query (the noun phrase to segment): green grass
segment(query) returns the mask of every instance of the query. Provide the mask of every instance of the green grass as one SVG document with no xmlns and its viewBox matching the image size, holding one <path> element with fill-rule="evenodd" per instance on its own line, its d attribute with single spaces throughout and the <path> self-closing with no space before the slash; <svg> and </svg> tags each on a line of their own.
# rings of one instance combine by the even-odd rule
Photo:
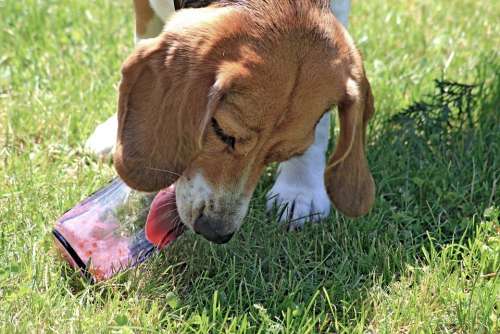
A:
<svg viewBox="0 0 500 334">
<path fill-rule="evenodd" d="M 268 333 L 369 333 L 492 333 L 500 331 L 500 225 L 500 62 L 498 50 L 500 43 L 500 2 L 481 0 L 433 1 L 358 1 L 353 4 L 351 31 L 363 52 L 376 99 L 377 113 L 370 130 L 369 158 L 378 186 L 376 206 L 369 216 L 351 221 L 335 213 L 323 224 L 311 225 L 299 233 L 287 233 L 263 212 L 265 191 L 272 185 L 273 167 L 261 180 L 243 229 L 227 246 L 216 246 L 190 234 L 163 253 L 140 267 L 95 287 L 87 284 L 57 259 L 50 234 L 53 223 L 65 210 L 107 182 L 113 174 L 113 167 L 83 154 L 81 145 L 96 125 L 114 112 L 120 64 L 133 47 L 133 18 L 129 1 L 108 1 L 0 0 L 0 332 L 133 332 Z M 449 125 L 427 121 L 412 130 L 412 119 L 405 125 L 390 116 L 400 113 L 416 101 L 434 102 L 434 79 L 445 79 L 477 85 L 470 109 L 472 123 L 460 129 L 458 120 Z"/>
</svg>

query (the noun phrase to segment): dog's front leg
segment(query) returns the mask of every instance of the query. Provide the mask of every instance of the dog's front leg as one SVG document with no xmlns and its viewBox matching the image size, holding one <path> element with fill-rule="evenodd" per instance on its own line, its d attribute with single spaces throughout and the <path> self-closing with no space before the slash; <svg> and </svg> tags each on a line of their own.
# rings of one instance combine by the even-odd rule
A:
<svg viewBox="0 0 500 334">
<path fill-rule="evenodd" d="M 85 147 L 86 151 L 95 155 L 102 158 L 110 157 L 113 152 L 115 146 L 117 134 L 118 124 L 117 119 L 117 115 L 115 114 L 104 122 L 96 127 L 96 128 L 89 138 L 86 140 Z"/>
<path fill-rule="evenodd" d="M 329 198 L 327 194 L 324 182 L 324 176 L 326 160 L 326 152 L 328 144 L 330 128 L 330 113 L 328 112 L 322 118 L 316 127 L 314 143 L 309 147 L 303 155 L 291 159 L 280 164 L 278 171 L 278 175 L 274 185 L 267 195 L 267 207 L 268 211 L 277 208 L 280 214 L 279 218 L 280 222 L 289 222 L 289 228 L 293 230 L 302 227 L 306 221 L 318 221 L 327 217 L 329 214 L 331 206 Z"/>
</svg>

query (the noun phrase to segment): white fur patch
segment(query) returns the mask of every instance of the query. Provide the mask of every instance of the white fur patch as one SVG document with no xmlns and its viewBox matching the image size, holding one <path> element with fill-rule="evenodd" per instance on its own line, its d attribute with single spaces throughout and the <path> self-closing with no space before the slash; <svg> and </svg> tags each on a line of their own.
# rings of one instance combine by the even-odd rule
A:
<svg viewBox="0 0 500 334">
<path fill-rule="evenodd" d="M 190 179 L 183 176 L 176 183 L 176 199 L 179 215 L 183 223 L 193 228 L 194 221 L 203 213 L 206 201 L 212 196 L 213 191 L 201 173 L 196 173 L 194 177 Z"/>
<path fill-rule="evenodd" d="M 179 215 L 183 223 L 192 228 L 197 218 L 203 214 L 213 218 L 217 218 L 226 223 L 226 229 L 232 232 L 236 231 L 241 225 L 244 218 L 247 212 L 250 199 L 238 194 L 235 189 L 223 189 L 221 186 L 214 190 L 208 183 L 201 172 L 197 172 L 194 177 L 188 179 L 186 176 L 182 176 L 176 183 L 176 199 Z"/>
<path fill-rule="evenodd" d="M 347 95 L 351 97 L 356 98 L 360 96 L 360 92 L 358 84 L 351 78 L 349 78 L 346 83 L 346 89 Z"/>
</svg>

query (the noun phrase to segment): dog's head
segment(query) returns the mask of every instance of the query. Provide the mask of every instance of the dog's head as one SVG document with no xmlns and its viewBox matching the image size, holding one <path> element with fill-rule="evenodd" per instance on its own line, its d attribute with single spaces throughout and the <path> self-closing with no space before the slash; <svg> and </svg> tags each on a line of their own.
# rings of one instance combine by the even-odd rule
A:
<svg viewBox="0 0 500 334">
<path fill-rule="evenodd" d="M 275 1 L 272 9 L 259 0 L 260 6 L 232 6 L 180 11 L 169 23 L 161 35 L 138 48 L 123 65 L 123 78 L 120 86 L 118 139 L 114 158 L 116 169 L 125 182 L 135 189 L 146 191 L 158 191 L 177 181 L 176 198 L 180 217 L 184 223 L 212 241 L 225 242 L 239 228 L 247 211 L 249 201 L 264 167 L 270 163 L 283 161 L 302 153 L 313 143 L 315 126 L 324 113 L 337 106 L 339 110 L 340 132 L 335 151 L 329 161 L 325 175 L 327 190 L 334 205 L 346 215 L 356 217 L 368 212 L 374 200 L 374 183 L 365 158 L 364 145 L 366 124 L 373 112 L 373 97 L 363 69 L 361 57 L 344 29 L 335 19 L 326 6 L 311 5 L 308 0 L 292 6 L 286 1 Z"/>
</svg>

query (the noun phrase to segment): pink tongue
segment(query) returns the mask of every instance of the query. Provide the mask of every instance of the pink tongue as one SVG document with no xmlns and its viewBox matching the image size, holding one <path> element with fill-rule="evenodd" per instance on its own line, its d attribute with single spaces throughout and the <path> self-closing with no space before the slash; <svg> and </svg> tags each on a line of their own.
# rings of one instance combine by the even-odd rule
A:
<svg viewBox="0 0 500 334">
<path fill-rule="evenodd" d="M 184 230 L 183 225 L 179 218 L 177 210 L 175 195 L 175 186 L 173 185 L 168 188 L 159 192 L 154 199 L 151 205 L 146 222 L 145 231 L 146 237 L 149 241 L 160 249 L 163 248 L 178 237 Z"/>
</svg>

